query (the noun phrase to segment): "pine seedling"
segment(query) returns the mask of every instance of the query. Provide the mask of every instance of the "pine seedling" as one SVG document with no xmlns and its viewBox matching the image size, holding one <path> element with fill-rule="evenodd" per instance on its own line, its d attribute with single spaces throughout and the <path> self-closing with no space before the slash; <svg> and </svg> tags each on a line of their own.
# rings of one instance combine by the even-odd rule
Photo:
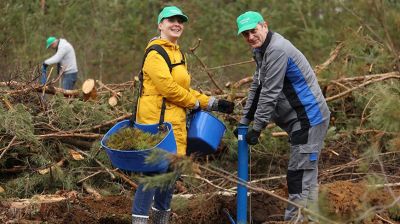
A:
<svg viewBox="0 0 400 224">
<path fill-rule="evenodd" d="M 113 149 L 122 150 L 134 150 L 149 149 L 155 146 L 165 138 L 166 134 L 165 132 L 158 132 L 157 134 L 153 134 L 139 130 L 139 129 L 135 128 L 127 127 L 129 128 L 124 128 L 115 133 L 111 135 L 107 141 L 107 146 Z"/>
<path fill-rule="evenodd" d="M 180 176 L 181 174 L 196 175 L 200 174 L 200 170 L 197 164 L 195 163 L 188 157 L 177 156 L 168 154 L 162 150 L 156 150 L 150 154 L 149 159 L 146 159 L 146 162 L 154 162 L 154 159 L 166 158 L 164 157 L 168 155 L 170 162 L 170 170 L 166 173 L 161 174 L 159 175 L 142 177 L 139 181 L 144 184 L 145 188 L 150 188 L 159 187 L 165 189 L 172 186 L 175 182 Z"/>
</svg>

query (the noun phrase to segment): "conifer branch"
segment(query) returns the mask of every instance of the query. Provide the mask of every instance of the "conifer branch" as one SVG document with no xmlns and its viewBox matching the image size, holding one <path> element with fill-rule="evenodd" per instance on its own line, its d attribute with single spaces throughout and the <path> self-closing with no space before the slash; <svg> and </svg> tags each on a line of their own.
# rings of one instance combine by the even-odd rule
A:
<svg viewBox="0 0 400 224">
<path fill-rule="evenodd" d="M 347 90 L 334 96 L 328 97 L 326 99 L 327 102 L 335 100 L 345 96 L 350 93 L 356 90 L 371 84 L 377 82 L 383 81 L 384 80 L 393 78 L 400 79 L 400 77 L 399 73 L 396 72 L 396 75 L 394 75 L 390 74 L 377 79 L 370 80 L 363 83 L 357 86 Z"/>
<path fill-rule="evenodd" d="M 3 150 L 3 151 L 0 155 L 0 161 L 1 159 L 6 152 L 12 145 L 16 139 L 16 137 L 15 135 L 9 143 L 8 146 L 1 150 Z"/>
<path fill-rule="evenodd" d="M 338 55 L 340 50 L 343 48 L 344 44 L 343 42 L 342 42 L 338 44 L 335 49 L 331 52 L 329 57 L 326 61 L 319 65 L 315 66 L 314 71 L 317 76 L 324 70 L 336 59 Z"/>
</svg>

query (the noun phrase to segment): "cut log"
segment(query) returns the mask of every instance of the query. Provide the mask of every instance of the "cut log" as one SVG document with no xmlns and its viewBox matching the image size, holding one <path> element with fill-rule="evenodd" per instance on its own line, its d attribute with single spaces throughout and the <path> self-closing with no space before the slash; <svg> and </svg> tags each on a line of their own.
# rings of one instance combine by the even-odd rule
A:
<svg viewBox="0 0 400 224">
<path fill-rule="evenodd" d="M 102 198 L 101 194 L 99 193 L 93 188 L 84 182 L 83 185 L 82 185 L 85 190 L 89 193 L 94 196 L 95 200 L 101 200 Z"/>
<path fill-rule="evenodd" d="M 79 148 L 87 150 L 90 150 L 91 146 L 92 148 L 93 143 L 92 141 L 88 141 L 82 140 L 72 137 L 73 138 L 59 138 L 60 141 L 64 143 L 71 144 L 78 147 Z M 85 130 L 81 131 L 78 130 L 77 132 L 85 132 Z M 98 129 L 100 129 L 99 127 Z M 95 130 L 94 128 L 93 130 Z M 96 131 L 98 131 L 97 129 Z M 87 133 L 87 130 L 86 131 Z"/>
<path fill-rule="evenodd" d="M 247 83 L 249 83 L 253 81 L 253 77 L 252 76 L 248 76 L 248 77 L 242 79 L 236 82 L 233 86 L 233 88 L 238 88 Z"/>
<path fill-rule="evenodd" d="M 82 160 L 85 158 L 78 152 L 72 149 L 70 149 L 69 152 L 73 159 L 77 161 Z"/>
<path fill-rule="evenodd" d="M 7 207 L 9 208 L 8 212 L 10 216 L 18 220 L 22 218 L 28 214 L 31 214 L 38 211 L 43 210 L 47 208 L 52 204 L 62 203 L 66 203 L 67 199 L 67 198 L 57 195 L 35 195 L 35 196 L 29 199 L 17 199 L 19 200 L 9 202 L 7 201 L 2 202 L 2 205 Z M 24 223 L 22 222 L 17 222 L 20 223 Z"/>
<path fill-rule="evenodd" d="M 115 107 L 118 103 L 118 98 L 115 96 L 113 96 L 109 98 L 108 102 L 111 107 Z"/>
<path fill-rule="evenodd" d="M 123 180 L 129 184 L 130 186 L 131 184 L 132 189 L 137 189 L 137 187 L 138 187 L 136 183 L 132 181 L 129 177 L 120 171 L 118 170 L 113 170 L 112 172 L 118 176 Z"/>
<path fill-rule="evenodd" d="M 272 135 L 272 137 L 285 137 L 289 135 L 285 132 L 273 132 Z"/>
<path fill-rule="evenodd" d="M 11 168 L 0 169 L 0 173 L 7 173 L 12 174 L 24 172 L 27 168 L 27 166 L 15 166 Z"/>
<path fill-rule="evenodd" d="M 95 87 L 95 80 L 93 79 L 87 79 L 87 81 L 86 79 L 82 85 L 82 90 L 84 94 L 89 94 Z"/>
<path fill-rule="evenodd" d="M 8 110 L 13 109 L 13 105 L 11 103 L 7 98 L 3 97 L 2 99 L 4 103 Z"/>
<path fill-rule="evenodd" d="M 97 95 L 97 92 L 95 84 L 96 83 L 94 79 L 86 79 L 82 85 L 82 91 L 84 95 L 84 101 L 86 101 L 90 99 L 96 99 Z"/>
<path fill-rule="evenodd" d="M 43 169 L 38 170 L 39 174 L 43 175 L 46 174 L 52 170 L 50 169 L 54 169 L 57 165 L 57 167 L 61 167 L 64 164 L 65 160 L 66 159 L 63 159 L 61 160 L 54 165 L 53 165 L 50 167 Z"/>
<path fill-rule="evenodd" d="M 67 199 L 67 198 L 57 195 L 35 195 L 35 196 L 29 199 L 20 199 L 16 201 L 12 202 L 11 201 L 10 208 L 24 208 L 32 204 L 52 203 L 57 202 L 63 201 Z"/>
</svg>

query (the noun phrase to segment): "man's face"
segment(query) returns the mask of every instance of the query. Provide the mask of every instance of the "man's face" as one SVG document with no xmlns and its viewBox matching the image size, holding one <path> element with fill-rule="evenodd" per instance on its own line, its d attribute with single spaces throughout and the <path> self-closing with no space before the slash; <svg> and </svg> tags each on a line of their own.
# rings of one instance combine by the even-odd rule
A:
<svg viewBox="0 0 400 224">
<path fill-rule="evenodd" d="M 261 23 L 263 24 L 257 24 L 257 25 L 254 29 L 248 30 L 242 32 L 242 35 L 248 44 L 253 48 L 257 48 L 261 47 L 264 42 L 266 38 L 268 29 L 266 23 Z"/>
<path fill-rule="evenodd" d="M 50 46 L 52 49 L 56 49 L 57 48 L 58 40 L 57 40 L 53 42 Z"/>
</svg>

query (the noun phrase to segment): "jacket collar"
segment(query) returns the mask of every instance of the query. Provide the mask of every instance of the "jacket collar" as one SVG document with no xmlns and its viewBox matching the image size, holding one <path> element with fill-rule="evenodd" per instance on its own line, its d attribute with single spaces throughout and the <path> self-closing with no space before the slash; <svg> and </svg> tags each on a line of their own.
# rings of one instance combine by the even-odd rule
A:
<svg viewBox="0 0 400 224">
<path fill-rule="evenodd" d="M 61 39 L 62 38 L 59 38 L 57 44 L 56 49 L 56 53 L 58 51 Z"/>
<path fill-rule="evenodd" d="M 259 53 L 261 53 L 261 55 L 265 55 L 264 54 L 271 40 L 273 33 L 272 31 L 268 31 L 266 38 L 266 39 L 262 45 L 261 47 L 257 48 L 256 48 L 253 50 L 254 54 Z"/>
<path fill-rule="evenodd" d="M 165 48 L 175 49 L 179 49 L 179 45 L 173 43 L 165 39 L 163 39 L 159 37 L 154 37 L 156 38 L 152 38 L 148 44 L 146 48 L 146 49 L 155 44 L 157 44 L 163 46 Z"/>
</svg>

